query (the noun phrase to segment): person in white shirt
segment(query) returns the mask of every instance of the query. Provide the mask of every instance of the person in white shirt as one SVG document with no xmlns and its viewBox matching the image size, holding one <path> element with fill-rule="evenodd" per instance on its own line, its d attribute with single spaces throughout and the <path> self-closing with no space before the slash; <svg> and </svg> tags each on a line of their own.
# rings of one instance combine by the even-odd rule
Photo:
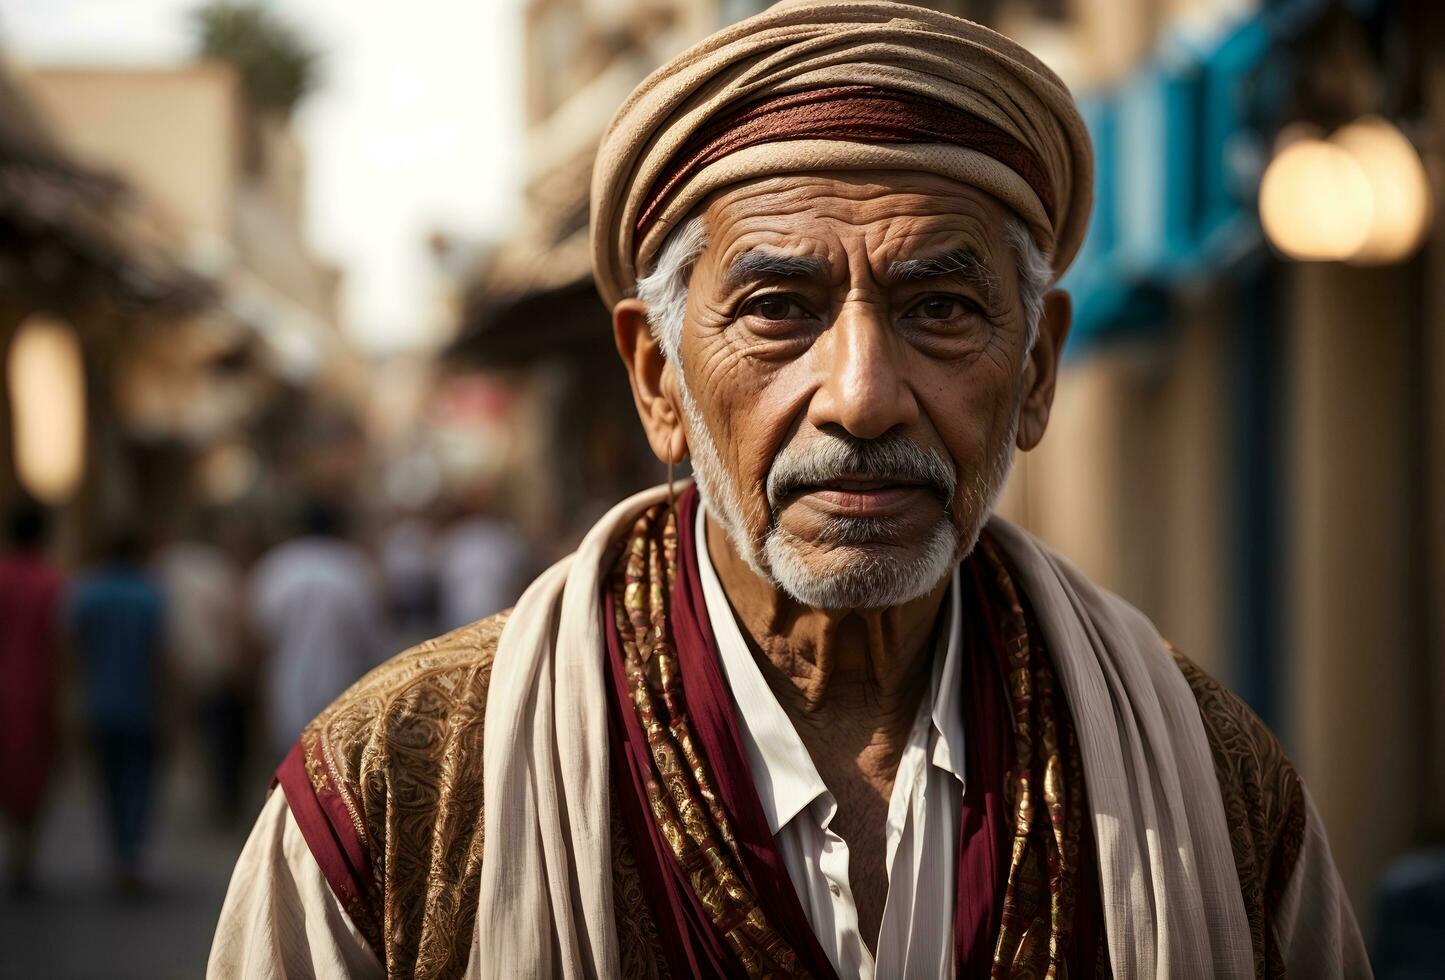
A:
<svg viewBox="0 0 1445 980">
<path fill-rule="evenodd" d="M 302 535 L 279 545 L 259 559 L 249 578 L 250 610 L 257 632 L 267 649 L 263 687 L 267 710 L 270 742 L 279 759 L 283 757 L 312 718 L 347 687 L 384 659 L 383 598 L 372 562 L 360 547 L 342 537 L 345 519 L 339 507 L 315 501 L 306 507 Z"/>
<path fill-rule="evenodd" d="M 438 585 L 439 628 L 445 631 L 463 626 L 504 609 L 514 601 L 528 568 L 529 552 L 525 539 L 513 525 L 501 518 L 480 510 L 459 514 L 439 531 L 432 549 Z"/>
<path fill-rule="evenodd" d="M 205 749 L 205 761 L 215 792 L 215 811 L 224 822 L 239 818 L 254 673 L 243 575 L 239 566 L 220 545 L 197 536 L 171 541 L 156 555 L 155 564 L 166 598 L 167 655 L 182 686 L 193 725 Z"/>
</svg>

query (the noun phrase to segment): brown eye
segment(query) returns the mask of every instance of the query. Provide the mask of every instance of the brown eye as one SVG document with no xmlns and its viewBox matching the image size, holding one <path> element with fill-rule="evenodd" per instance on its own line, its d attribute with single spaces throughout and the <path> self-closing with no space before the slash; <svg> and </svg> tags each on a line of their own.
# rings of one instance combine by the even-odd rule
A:
<svg viewBox="0 0 1445 980">
<path fill-rule="evenodd" d="M 793 298 L 778 295 L 760 297 L 748 305 L 744 313 L 770 321 L 781 321 L 799 319 L 807 316 L 806 312 Z"/>
<path fill-rule="evenodd" d="M 931 320 L 949 320 L 964 314 L 969 311 L 968 304 L 955 297 L 943 296 L 930 296 L 923 299 L 914 305 L 908 312 L 907 316 Z"/>
</svg>

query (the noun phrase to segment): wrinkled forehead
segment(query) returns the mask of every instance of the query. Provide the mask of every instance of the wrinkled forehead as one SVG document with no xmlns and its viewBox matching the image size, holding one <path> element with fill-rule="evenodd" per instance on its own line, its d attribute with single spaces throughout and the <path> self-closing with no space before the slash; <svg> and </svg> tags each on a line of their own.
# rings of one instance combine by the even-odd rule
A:
<svg viewBox="0 0 1445 980">
<path fill-rule="evenodd" d="M 944 249 L 969 251 L 1001 272 L 1005 245 L 1004 229 L 1010 212 L 992 196 L 978 188 L 931 174 L 907 172 L 854 173 L 848 172 L 781 176 L 739 184 L 714 194 L 700 210 L 707 229 L 708 245 L 698 264 L 724 269 L 741 255 L 759 249 L 786 255 L 821 255 L 835 262 L 847 262 L 850 256 L 884 264 Z"/>
</svg>

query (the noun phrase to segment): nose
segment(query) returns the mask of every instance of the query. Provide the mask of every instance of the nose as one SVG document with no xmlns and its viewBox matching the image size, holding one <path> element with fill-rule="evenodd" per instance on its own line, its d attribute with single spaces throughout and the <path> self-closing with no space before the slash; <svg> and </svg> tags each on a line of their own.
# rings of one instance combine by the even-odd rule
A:
<svg viewBox="0 0 1445 980">
<path fill-rule="evenodd" d="M 836 320 L 813 347 L 824 376 L 809 406 L 808 420 L 814 427 L 839 426 L 857 439 L 876 439 L 897 426 L 907 426 L 918 418 L 919 406 L 904 373 L 902 344 L 892 330 L 885 313 L 878 304 L 868 301 L 852 301 L 844 305 Z"/>
</svg>

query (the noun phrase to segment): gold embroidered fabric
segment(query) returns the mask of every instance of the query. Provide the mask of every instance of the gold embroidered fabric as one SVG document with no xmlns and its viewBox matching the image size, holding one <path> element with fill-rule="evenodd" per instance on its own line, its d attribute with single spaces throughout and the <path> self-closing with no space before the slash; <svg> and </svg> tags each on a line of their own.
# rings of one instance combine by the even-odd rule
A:
<svg viewBox="0 0 1445 980">
<path fill-rule="evenodd" d="M 1195 695 L 1207 735 L 1224 804 L 1234 857 L 1252 938 L 1256 978 L 1279 978 L 1285 975 L 1282 953 L 1272 925 L 1272 911 L 1277 909 L 1298 860 L 1306 829 L 1306 809 L 1302 781 L 1272 733 L 1247 705 L 1171 646 L 1170 650 Z"/>
<path fill-rule="evenodd" d="M 679 867 L 683 869 L 718 933 L 723 936 L 749 976 L 804 976 L 796 953 L 775 927 L 746 882 L 733 831 L 689 727 L 669 618 L 669 604 L 677 572 L 677 529 L 674 509 L 661 504 L 640 516 L 613 575 L 614 608 L 631 700 L 649 744 L 654 768 L 646 787 L 652 816 Z M 1052 668 L 997 551 L 985 538 L 979 551 L 991 580 L 990 600 L 1000 617 L 1007 690 L 1013 715 L 1016 763 L 1007 780 L 1012 815 L 1009 872 L 992 972 L 995 977 L 1061 977 L 1068 953 L 1085 810 L 1081 758 L 1072 725 L 1057 693 Z"/>
<path fill-rule="evenodd" d="M 460 974 L 466 966 L 475 918 L 482 851 L 482 731 L 492 656 L 505 619 L 504 613 L 427 642 L 391 660 L 362 679 L 317 718 L 301 735 L 308 771 L 320 770 L 339 793 L 353 818 L 356 833 L 371 855 L 372 887 L 367 912 L 357 924 L 391 975 L 448 976 Z"/>
<path fill-rule="evenodd" d="M 795 951 L 774 926 L 749 885 L 731 823 L 697 747 L 685 709 L 677 657 L 668 616 L 670 599 L 676 579 L 678 534 L 675 508 L 660 504 L 644 513 L 637 521 L 613 576 L 614 608 L 630 697 L 648 742 L 654 767 L 645 787 L 653 819 L 712 922 L 750 976 L 806 976 Z"/>
<path fill-rule="evenodd" d="M 647 904 L 637 866 L 636 858 L 614 795 L 611 807 L 613 878 L 613 898 L 616 909 L 619 946 L 619 962 L 622 976 L 631 980 L 666 980 L 670 977 L 656 925 Z"/>
<path fill-rule="evenodd" d="M 483 722 L 493 657 L 507 614 L 503 613 L 423 644 L 391 660 L 358 682 L 314 721 L 301 736 L 308 772 L 345 801 L 357 835 L 370 853 L 373 882 L 369 899 L 347 910 L 392 977 L 457 977 L 465 971 L 474 932 L 483 849 Z M 644 903 L 631 848 L 618 819 L 613 820 L 614 883 L 621 956 L 629 977 L 665 977 L 654 924 Z"/>
<path fill-rule="evenodd" d="M 1066 977 L 1078 888 L 1084 822 L 1089 819 L 1085 804 L 1082 759 L 1073 726 L 1056 684 L 1053 670 L 1039 632 L 1021 602 L 1005 563 L 987 536 L 979 540 L 977 556 L 992 578 L 996 614 L 1001 614 L 1005 682 L 1014 721 L 1015 762 L 1006 786 L 1013 819 L 1009 869 L 1001 924 L 993 962 L 993 977 Z"/>
<path fill-rule="evenodd" d="M 312 789 L 340 797 L 372 862 L 369 894 L 346 910 L 393 977 L 451 977 L 463 974 L 473 939 L 482 858 L 482 734 L 492 657 L 507 617 L 505 613 L 419 645 L 363 678 L 308 726 L 301 739 Z M 1069 876 L 1077 866 L 1078 838 L 1057 832 L 1085 811 L 1074 737 L 1051 672 L 1000 561 L 986 550 L 1007 608 L 1009 684 L 1019 762 L 1009 781 L 1014 835 L 1006 910 L 995 957 L 994 976 L 1059 976 L 1057 953 L 1069 920 Z M 1270 920 L 1298 860 L 1306 826 L 1302 783 L 1272 735 L 1241 701 L 1176 652 L 1176 658 L 1200 706 L 1228 816 L 1234 853 L 1252 933 L 1257 977 L 1280 977 L 1284 969 Z M 626 563 L 633 578 L 619 605 L 647 683 L 643 704 L 664 694 L 676 677 L 666 636 L 662 588 L 670 586 L 676 558 L 675 529 L 629 544 Z M 714 906 L 737 899 L 723 893 L 726 866 L 737 860 L 734 841 L 713 823 L 715 795 L 677 796 L 683 786 L 708 786 L 686 730 L 658 729 L 659 738 L 670 743 L 667 781 L 659 783 L 652 802 L 678 814 L 669 835 L 718 882 L 704 888 Z M 624 977 L 659 978 L 667 975 L 655 922 L 645 902 L 632 848 L 614 802 L 612 847 L 619 947 Z M 783 951 L 767 944 L 766 917 L 755 911 L 737 934 L 759 938 L 762 954 L 782 961 Z M 1102 946 L 1098 975 L 1109 974 Z"/>
</svg>

